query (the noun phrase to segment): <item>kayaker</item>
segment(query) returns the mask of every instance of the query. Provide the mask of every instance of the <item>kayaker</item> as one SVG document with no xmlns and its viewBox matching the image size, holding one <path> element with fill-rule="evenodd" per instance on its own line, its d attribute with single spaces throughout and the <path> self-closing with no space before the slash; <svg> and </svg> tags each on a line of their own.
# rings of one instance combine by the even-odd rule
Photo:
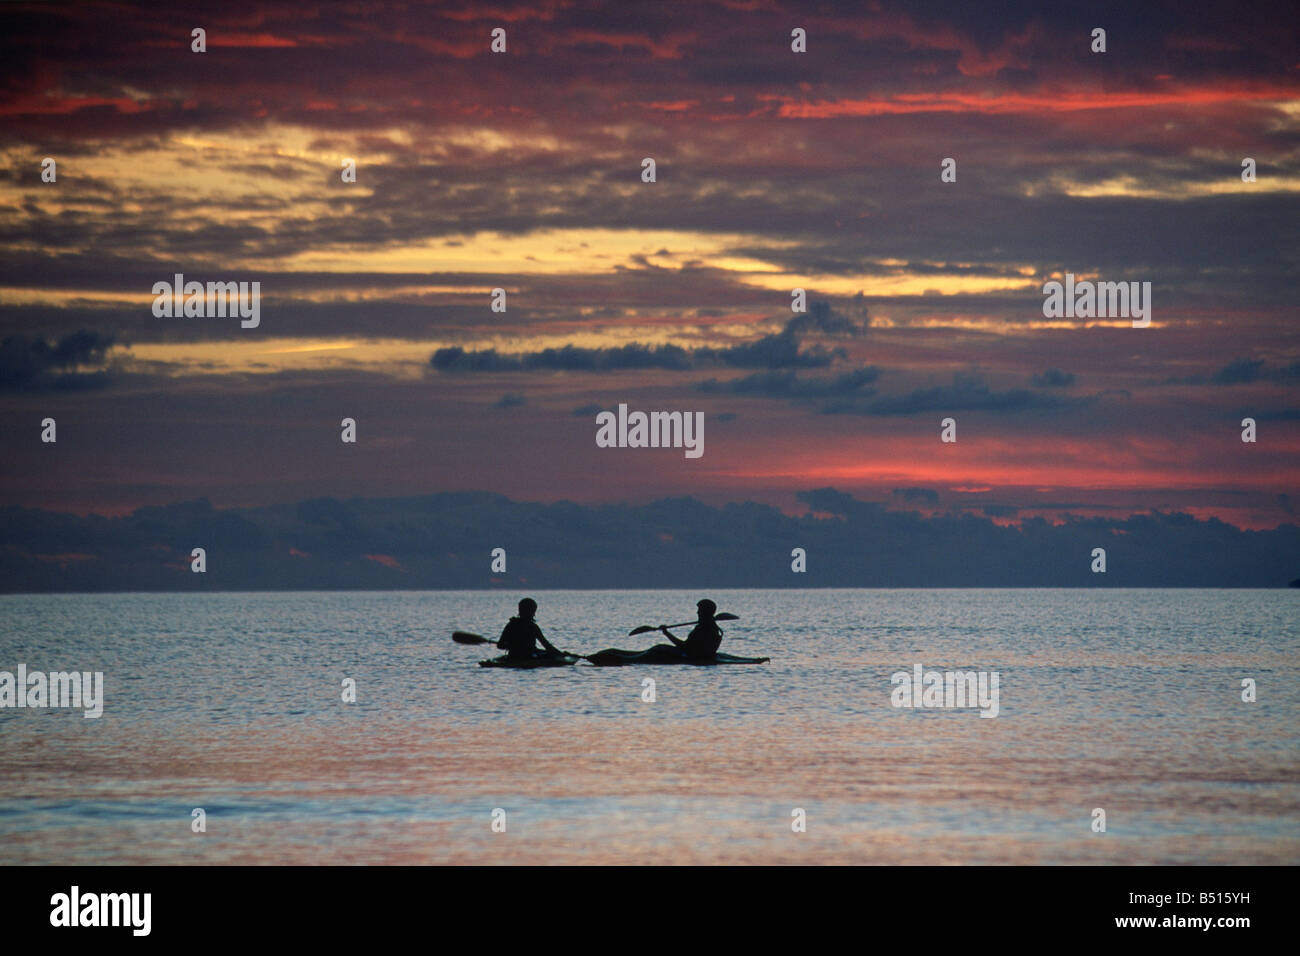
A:
<svg viewBox="0 0 1300 956">
<path fill-rule="evenodd" d="M 547 653 L 553 656 L 560 656 L 561 652 L 548 642 L 534 618 L 538 607 L 536 600 L 525 598 L 518 603 L 518 616 L 512 617 L 504 629 L 497 645 L 507 651 L 507 657 L 511 660 L 525 659 L 537 656 L 539 651 L 537 644 L 540 643 Z"/>
<path fill-rule="evenodd" d="M 716 655 L 724 632 L 717 624 L 714 618 L 718 608 L 712 600 L 704 599 L 697 603 L 698 620 L 686 639 L 680 640 L 672 634 L 666 625 L 662 625 L 657 629 L 671 641 L 679 653 L 691 659 L 709 659 Z"/>
</svg>

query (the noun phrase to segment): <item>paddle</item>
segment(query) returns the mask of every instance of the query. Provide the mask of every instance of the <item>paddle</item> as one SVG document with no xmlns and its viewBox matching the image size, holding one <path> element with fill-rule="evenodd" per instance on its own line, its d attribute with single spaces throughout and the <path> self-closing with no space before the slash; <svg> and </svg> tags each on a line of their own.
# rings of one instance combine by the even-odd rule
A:
<svg viewBox="0 0 1300 956">
<path fill-rule="evenodd" d="M 498 644 L 496 640 L 489 639 L 476 634 L 460 631 L 455 631 L 452 636 L 453 640 L 458 643 L 467 645 Z"/>
<path fill-rule="evenodd" d="M 490 639 L 473 633 L 460 631 L 454 631 L 451 638 L 457 643 L 467 645 L 479 645 L 486 644 L 500 646 L 499 641 Z M 567 657 L 576 657 L 581 659 L 585 659 L 582 655 L 572 654 L 561 651 L 559 655 Z"/>
<path fill-rule="evenodd" d="M 634 636 L 654 631 L 658 631 L 661 627 L 646 625 L 637 627 L 630 631 L 628 636 Z M 729 613 L 721 613 L 715 615 L 713 619 L 716 621 L 729 621 L 739 619 L 737 615 Z M 683 627 L 699 623 L 698 621 L 691 621 L 665 626 L 670 628 L 677 627 Z"/>
</svg>

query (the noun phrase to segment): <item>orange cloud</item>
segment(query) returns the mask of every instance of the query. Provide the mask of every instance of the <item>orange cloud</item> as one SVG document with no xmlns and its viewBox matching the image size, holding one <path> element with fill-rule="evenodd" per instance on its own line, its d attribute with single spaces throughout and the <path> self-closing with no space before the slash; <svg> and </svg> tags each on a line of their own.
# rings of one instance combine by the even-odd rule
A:
<svg viewBox="0 0 1300 956">
<path fill-rule="evenodd" d="M 1225 86 L 1220 84 L 1213 87 L 1188 87 L 1160 90 L 1134 90 L 1111 92 L 1088 90 L 1044 91 L 1030 94 L 1018 93 L 994 94 L 949 91 L 932 93 L 900 94 L 890 97 L 806 102 L 787 96 L 761 94 L 758 99 L 778 105 L 777 115 L 785 118 L 818 119 L 941 112 L 1009 113 L 1032 112 L 1060 112 L 1122 109 L 1165 106 L 1201 106 L 1249 101 L 1284 101 L 1300 98 L 1300 90 L 1293 86 L 1275 85 Z"/>
</svg>

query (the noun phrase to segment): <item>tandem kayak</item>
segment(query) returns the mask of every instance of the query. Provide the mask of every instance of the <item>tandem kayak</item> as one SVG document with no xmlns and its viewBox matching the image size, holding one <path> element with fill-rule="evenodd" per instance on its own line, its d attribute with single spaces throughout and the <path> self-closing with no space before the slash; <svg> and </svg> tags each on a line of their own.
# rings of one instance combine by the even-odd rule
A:
<svg viewBox="0 0 1300 956">
<path fill-rule="evenodd" d="M 727 664 L 759 664 L 769 662 L 769 657 L 741 657 L 718 652 L 711 658 L 692 659 L 687 657 L 675 648 L 667 645 L 658 645 L 643 651 L 632 651 L 616 649 L 606 649 L 591 655 L 586 655 L 585 659 L 598 666 L 653 665 L 684 665 L 707 666 Z"/>
<path fill-rule="evenodd" d="M 512 659 L 507 655 L 485 660 L 479 662 L 479 666 L 494 668 L 529 669 L 574 665 L 580 658 L 574 655 L 564 654 L 559 656 L 539 655 L 530 658 Z"/>
</svg>

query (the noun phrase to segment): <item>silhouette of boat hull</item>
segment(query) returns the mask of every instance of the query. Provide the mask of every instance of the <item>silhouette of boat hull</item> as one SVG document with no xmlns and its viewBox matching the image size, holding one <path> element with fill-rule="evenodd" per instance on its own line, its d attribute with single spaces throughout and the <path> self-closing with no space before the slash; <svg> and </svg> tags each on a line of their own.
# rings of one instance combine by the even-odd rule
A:
<svg viewBox="0 0 1300 956">
<path fill-rule="evenodd" d="M 718 652 L 713 658 L 692 659 L 687 657 L 672 647 L 665 645 L 658 645 L 642 651 L 631 651 L 611 648 L 586 656 L 587 660 L 597 666 L 658 665 L 678 665 L 711 666 L 726 664 L 759 664 L 768 662 L 771 658 L 763 657 L 742 657 Z"/>
<path fill-rule="evenodd" d="M 511 660 L 507 655 L 485 660 L 479 662 L 479 666 L 491 668 L 528 669 L 568 666 L 575 664 L 580 658 L 566 654 L 560 656 L 540 655 L 529 658 Z"/>
</svg>

